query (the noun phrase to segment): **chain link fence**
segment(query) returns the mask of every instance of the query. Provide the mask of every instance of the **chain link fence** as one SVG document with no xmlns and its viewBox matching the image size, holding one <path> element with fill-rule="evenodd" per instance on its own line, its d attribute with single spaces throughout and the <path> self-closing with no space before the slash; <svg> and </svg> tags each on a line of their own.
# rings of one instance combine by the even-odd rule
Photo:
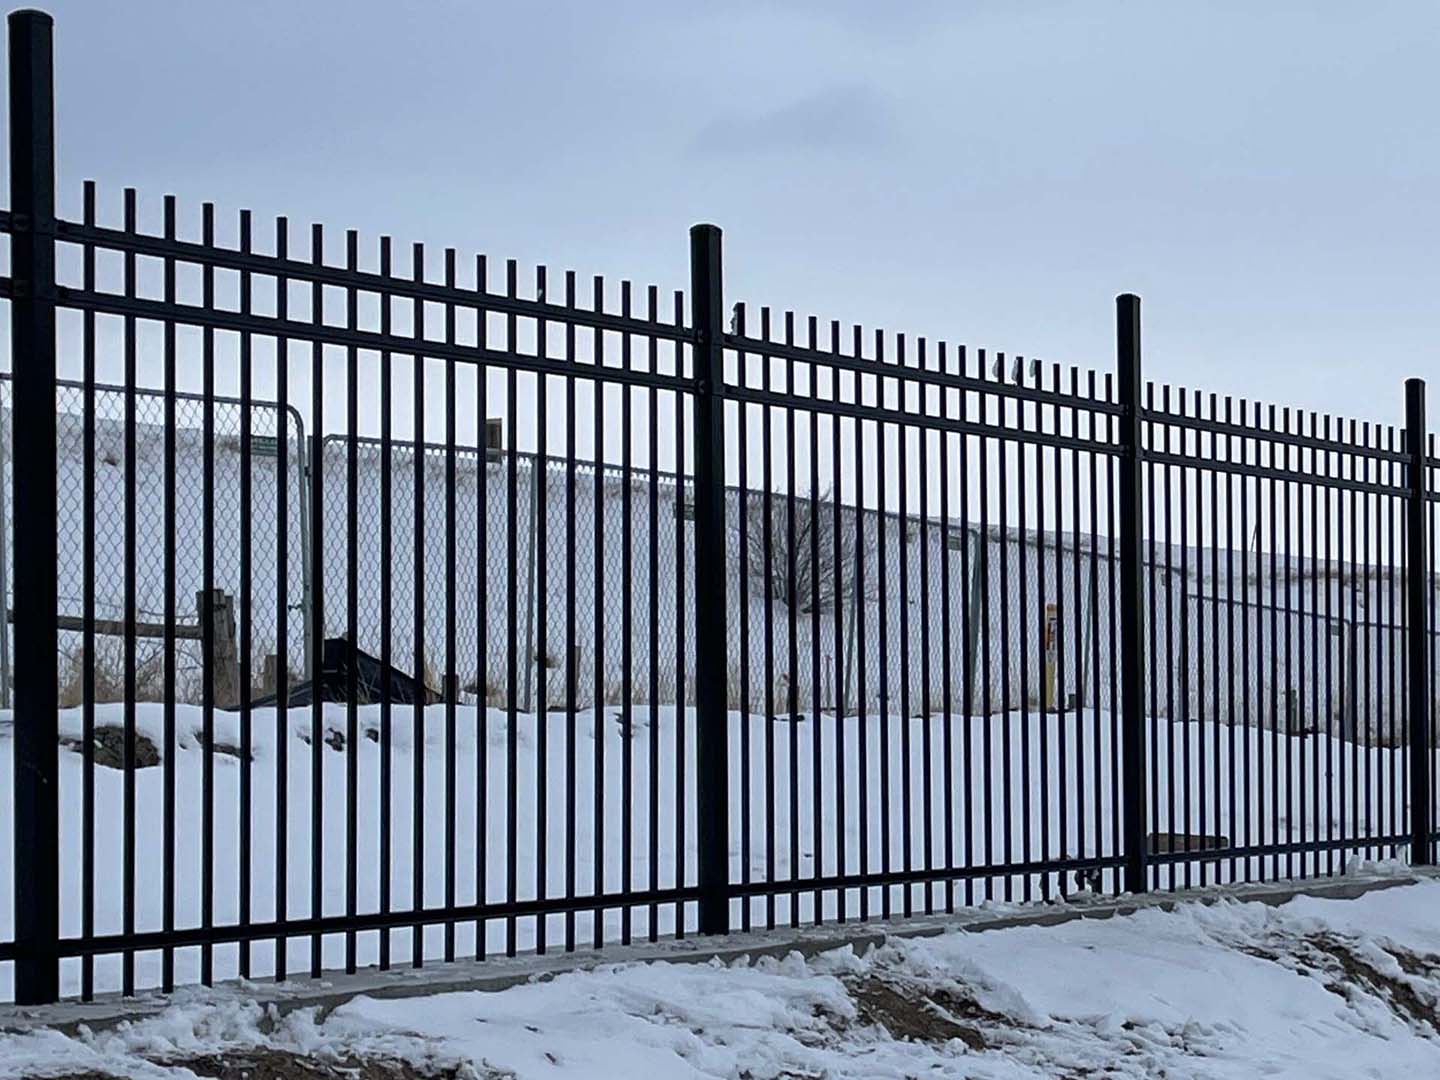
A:
<svg viewBox="0 0 1440 1080">
<path fill-rule="evenodd" d="M 244 478 L 240 453 L 242 412 L 239 400 L 214 397 L 212 407 L 213 586 L 236 599 L 237 639 L 243 641 L 248 617 L 254 691 L 259 694 L 267 656 L 277 653 L 278 475 L 283 463 L 286 476 L 287 532 L 283 545 L 288 609 L 286 651 L 294 679 L 308 671 L 306 627 L 309 613 L 308 519 L 303 426 L 299 414 L 289 409 L 283 421 L 276 404 L 257 402 L 250 407 L 252 449 L 250 473 L 252 578 L 248 606 L 241 596 L 240 502 Z M 83 619 L 86 562 L 93 568 L 95 623 L 122 623 L 126 615 L 125 527 L 127 506 L 125 392 L 120 386 L 96 385 L 94 392 L 94 451 L 87 461 L 83 419 L 85 394 L 79 383 L 63 382 L 57 389 L 59 605 L 61 624 L 59 664 L 62 706 L 80 703 L 85 662 L 82 633 L 65 627 Z M 176 394 L 174 401 L 175 457 L 173 507 L 166 489 L 164 396 L 158 391 L 136 389 L 134 434 L 135 620 L 153 629 L 165 619 L 165 524 L 173 516 L 175 619 L 177 632 L 197 626 L 199 597 L 204 585 L 205 402 L 199 395 Z M 10 537 L 12 517 L 10 379 L 0 377 L 0 445 L 3 449 L 3 589 L 5 633 L 0 643 L 0 702 L 8 706 L 16 673 L 11 670 L 13 574 Z M 97 701 L 121 700 L 125 675 L 124 638 L 97 631 L 94 657 Z M 139 700 L 163 698 L 163 638 L 137 637 L 134 672 Z M 202 692 L 201 641 L 181 638 L 175 642 L 176 700 L 198 703 Z M 92 538 L 87 545 L 83 500 L 87 469 L 94 487 Z"/>
<path fill-rule="evenodd" d="M 840 504 L 827 495 L 746 492 L 743 532 L 740 492 L 728 491 L 731 706 L 749 712 L 910 710 L 992 712 L 1112 703 L 1115 582 L 1110 539 L 1068 529 L 1055 533 L 864 510 Z M 455 675 L 465 700 L 530 710 L 571 700 L 567 666 L 574 661 L 574 704 L 631 702 L 693 700 L 693 530 L 688 479 L 642 466 L 595 465 L 518 453 L 505 450 L 456 449 L 454 496 Z M 1264 727 L 1355 732 L 1390 743 L 1403 735 L 1390 686 L 1400 679 L 1402 579 L 1393 567 L 1343 565 L 1250 552 L 1244 572 L 1239 551 L 1157 546 L 1146 558 L 1146 645 L 1179 661 L 1152 681 L 1153 715 L 1219 719 L 1255 714 Z M 259 401 L 251 406 L 252 579 L 248 606 L 240 595 L 241 403 L 217 397 L 213 404 L 213 582 L 234 599 L 240 638 L 248 616 L 252 692 L 266 693 L 267 658 L 277 656 L 277 473 L 286 469 L 286 665 L 292 684 L 308 677 L 311 623 L 309 446 L 299 413 Z M 357 441 L 357 639 L 362 649 L 381 656 L 381 611 L 389 611 L 391 660 L 439 690 L 446 667 L 446 456 L 442 446 L 423 451 L 422 657 L 416 662 L 414 446 L 391 445 L 391 565 L 381 563 L 381 444 Z M 95 388 L 93 564 L 96 623 L 125 619 L 125 392 L 109 385 Z M 165 488 L 163 395 L 135 390 L 135 618 L 150 627 L 164 619 L 164 531 L 172 512 Z M 174 546 L 177 628 L 195 625 L 204 576 L 204 400 L 175 396 Z M 62 626 L 83 616 L 85 566 L 83 389 L 63 382 L 58 395 L 60 604 Z M 346 635 L 347 438 L 322 438 L 324 633 Z M 10 382 L 0 375 L 4 635 L 0 635 L 0 706 L 8 706 L 12 687 Z M 98 633 L 95 659 L 97 700 L 123 698 L 124 638 Z M 163 641 L 144 636 L 136 642 L 135 677 L 140 699 L 163 698 Z M 63 704 L 80 701 L 84 663 L 81 633 L 62 628 L 59 658 Z M 177 700 L 201 700 L 201 642 L 180 637 L 176 646 Z M 516 685 L 510 686 L 509 607 L 513 529 Z M 788 545 L 795 535 L 793 589 Z"/>
<path fill-rule="evenodd" d="M 389 657 L 401 670 L 419 670 L 432 689 L 442 686 L 447 646 L 447 591 L 454 589 L 455 675 L 465 700 L 535 709 L 540 703 L 560 707 L 569 699 L 567 666 L 574 657 L 576 705 L 622 700 L 628 677 L 632 703 L 671 702 L 688 692 L 693 660 L 693 598 L 676 560 L 694 558 L 687 497 L 678 502 L 675 475 L 606 464 L 597 475 L 595 464 L 515 455 L 504 451 L 456 448 L 453 496 L 447 493 L 447 454 L 442 446 L 423 446 L 418 474 L 414 444 L 391 443 L 390 452 L 390 559 L 387 567 L 382 554 L 383 446 L 375 439 L 357 439 L 357 644 L 372 655 L 383 655 L 382 612 L 389 613 Z M 329 435 L 322 441 L 325 633 L 338 637 L 348 633 L 346 575 L 348 438 Z M 419 569 L 422 592 L 417 636 L 416 491 L 423 491 Z M 447 576 L 446 527 L 451 496 L 455 522 L 453 563 Z M 515 596 L 515 686 L 511 686 L 510 596 Z M 652 569 L 647 555 L 653 542 L 659 556 Z M 572 613 L 566 605 L 572 587 L 576 598 Z"/>
</svg>

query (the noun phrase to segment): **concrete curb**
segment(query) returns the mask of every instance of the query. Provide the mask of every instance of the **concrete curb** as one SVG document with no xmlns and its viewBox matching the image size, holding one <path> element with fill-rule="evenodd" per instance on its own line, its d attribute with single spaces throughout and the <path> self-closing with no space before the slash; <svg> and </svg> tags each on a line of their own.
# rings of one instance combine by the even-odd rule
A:
<svg viewBox="0 0 1440 1080">
<path fill-rule="evenodd" d="M 609 947 L 600 951 L 523 956 L 382 971 L 376 969 L 284 983 L 233 981 L 210 988 L 185 987 L 166 997 L 154 993 L 127 999 L 111 994 L 87 1003 L 65 1002 L 48 1007 L 0 1007 L 0 1032 L 49 1028 L 72 1034 L 82 1027 L 98 1030 L 154 1016 L 175 1005 L 225 1000 L 258 1002 L 280 1014 L 313 1007 L 324 1014 L 356 997 L 403 998 L 462 991 L 496 991 L 569 973 L 604 967 L 655 962 L 688 963 L 781 957 L 797 952 L 806 957 L 847 946 L 862 951 L 887 940 L 934 936 L 949 932 L 983 932 L 1032 926 L 1058 925 L 1079 919 L 1106 919 L 1150 909 L 1169 911 L 1182 903 L 1255 902 L 1276 906 L 1300 896 L 1329 899 L 1353 899 L 1369 892 L 1440 879 L 1440 868 L 1405 868 L 1394 871 L 1248 885 L 1229 885 L 1164 893 L 1061 903 L 992 905 L 943 916 L 770 931 Z"/>
</svg>

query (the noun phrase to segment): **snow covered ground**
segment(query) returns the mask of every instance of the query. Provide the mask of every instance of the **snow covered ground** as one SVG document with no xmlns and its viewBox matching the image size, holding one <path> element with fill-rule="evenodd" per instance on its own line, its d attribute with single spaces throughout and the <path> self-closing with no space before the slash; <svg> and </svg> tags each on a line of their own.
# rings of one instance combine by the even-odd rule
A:
<svg viewBox="0 0 1440 1080">
<path fill-rule="evenodd" d="M 803 884 L 818 865 L 825 876 L 847 871 L 910 867 L 1010 864 L 1030 859 L 1114 855 L 1113 718 L 1088 712 L 1076 715 L 911 718 L 808 717 L 767 724 L 763 717 L 731 715 L 731 881 L 767 880 L 767 852 L 773 841 L 775 880 L 801 879 L 800 890 L 774 899 L 776 922 L 815 920 L 815 895 Z M 696 881 L 694 712 L 638 706 L 579 712 L 515 717 L 515 858 L 517 899 L 564 896 L 571 849 L 577 894 L 649 888 Z M 1221 833 L 1241 844 L 1402 833 L 1406 776 L 1401 750 L 1215 724 L 1158 724 L 1155 830 Z M 274 709 L 256 710 L 252 718 L 251 919 L 268 923 L 276 913 L 277 834 L 285 838 L 286 908 L 292 919 L 312 915 L 312 712 L 304 707 L 279 726 Z M 455 711 L 455 889 L 457 904 L 506 900 L 510 812 L 508 715 L 464 706 Z M 358 913 L 379 911 L 381 882 L 388 881 L 393 910 L 409 910 L 414 900 L 415 725 L 413 709 L 396 705 L 392 721 L 390 860 L 382 863 L 380 708 L 358 709 L 355 875 Z M 201 926 L 203 712 L 179 705 L 175 762 L 176 927 Z M 240 914 L 239 715 L 215 713 L 213 864 L 215 925 L 234 924 Z M 321 914 L 344 914 L 346 901 L 347 766 L 346 709 L 326 705 L 320 749 L 322 831 Z M 124 785 L 120 769 L 95 769 L 95 930 L 103 936 L 123 930 Z M 432 705 L 423 717 L 423 900 L 438 908 L 446 896 L 446 709 Z M 62 935 L 81 933 L 82 771 L 80 710 L 61 713 L 61 795 Z M 135 929 L 163 928 L 164 767 L 136 772 Z M 1355 844 L 1353 851 L 1294 858 L 1223 859 L 1174 872 L 1176 884 L 1235 877 L 1265 879 L 1345 868 L 1348 859 L 1396 856 L 1392 847 Z M 954 887 L 955 903 L 1044 898 L 1076 883 L 1057 874 L 1001 875 Z M 945 908 L 947 884 L 864 890 L 871 914 Z M 0 939 L 13 933 L 10 787 L 0 784 Z M 163 751 L 163 709 L 141 703 L 136 728 Z M 120 988 L 120 958 L 111 954 L 95 961 L 96 992 Z M 159 952 L 136 955 L 136 986 L 156 987 L 162 967 Z M 176 952 L 176 982 L 199 981 L 199 949 Z M 215 947 L 215 978 L 239 974 L 239 947 Z M 263 940 L 252 947 L 252 975 L 274 971 L 274 944 Z M 359 934 L 356 959 L 361 966 L 378 962 L 380 932 Z M 10 776 L 13 728 L 0 712 L 0 777 Z M 310 942 L 296 937 L 286 947 L 290 972 L 308 970 Z M 332 934 L 323 941 L 323 967 L 344 965 L 345 936 Z M 539 920 L 530 916 L 515 923 L 517 949 L 536 946 Z M 622 940 L 625 913 L 610 909 L 598 930 L 608 942 Z M 409 962 L 412 934 L 403 929 L 389 934 L 393 963 Z M 567 833 L 567 754 L 575 754 L 575 828 Z M 476 953 L 476 927 L 461 921 L 455 930 L 457 956 Z M 444 956 L 444 927 L 436 924 L 421 937 L 426 958 Z M 506 948 L 506 921 L 491 919 L 484 931 L 488 952 Z M 651 908 L 641 905 L 628 914 L 636 940 L 651 933 Z M 666 936 L 676 929 L 675 905 L 657 907 L 654 932 Z M 279 830 L 276 792 L 283 746 L 288 810 Z M 124 722 L 121 705 L 99 706 L 96 724 L 114 729 Z M 596 862 L 596 773 L 603 774 L 603 833 Z M 79 993 L 80 964 L 62 963 L 62 993 Z M 575 916 L 577 941 L 589 943 L 598 932 L 589 911 Z M 543 919 L 551 948 L 565 940 L 566 916 Z M 821 893 L 819 916 L 834 919 L 840 901 L 834 889 Z M 750 925 L 764 925 L 770 906 L 758 897 L 749 904 Z M 0 1001 L 12 996 L 10 964 L 0 965 Z M 861 890 L 849 889 L 843 899 L 852 918 L 860 910 Z M 790 778 L 793 731 L 797 783 L 793 820 Z M 746 925 L 739 900 L 732 905 L 732 925 Z M 677 823 L 678 786 L 683 784 L 685 820 Z M 623 825 L 628 815 L 633 829 L 627 861 Z M 742 770 L 742 735 L 749 744 L 749 773 Z M 1115 874 L 1107 870 L 1099 885 L 1112 891 Z M 657 772 L 652 814 L 651 749 Z M 693 927 L 694 906 L 677 914 Z M 1183 798 L 1187 766 L 1192 799 Z"/>
<path fill-rule="evenodd" d="M 162 1015 L 111 1030 L 68 1037 L 52 1031 L 0 1036 L 0 1077 L 48 1075 L 193 1076 L 180 1063 L 207 1054 L 297 1054 L 317 1070 L 329 1062 L 406 1061 L 421 1075 L 497 1077 L 828 1077 L 1345 1077 L 1440 1074 L 1440 881 L 1376 891 L 1354 900 L 1297 899 L 1279 908 L 1229 901 L 1114 918 L 890 942 L 859 955 L 848 947 L 816 957 L 692 966 L 662 963 L 610 966 L 496 992 L 467 992 L 404 1000 L 357 999 L 322 1017 L 313 1009 L 275 1018 L 240 990 L 184 994 Z"/>
</svg>

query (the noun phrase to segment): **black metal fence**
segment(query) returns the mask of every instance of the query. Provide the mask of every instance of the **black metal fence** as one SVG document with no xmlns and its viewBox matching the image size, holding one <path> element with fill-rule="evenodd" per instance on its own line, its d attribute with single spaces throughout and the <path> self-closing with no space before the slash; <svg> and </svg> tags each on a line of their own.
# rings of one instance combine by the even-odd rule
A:
<svg viewBox="0 0 1440 1080">
<path fill-rule="evenodd" d="M 14 712 L 0 736 L 13 908 L 0 908 L 0 980 L 17 1001 L 504 953 L 944 910 L 976 902 L 1342 872 L 1357 858 L 1432 858 L 1436 466 L 1418 380 L 1409 383 L 1402 431 L 1149 385 L 1141 376 L 1139 299 L 1118 298 L 1116 373 L 1096 375 L 963 346 L 751 309 L 723 298 L 719 229 L 694 227 L 689 295 L 503 266 L 409 253 L 347 233 L 337 258 L 318 224 L 297 250 L 285 218 L 263 233 L 244 211 L 224 241 L 207 203 L 195 239 L 169 196 L 153 229 L 127 189 L 116 225 L 87 183 L 78 220 L 56 215 L 50 18 L 30 11 L 10 16 L 10 273 L 0 283 L 11 311 Z M 219 641 L 234 637 L 238 671 L 222 678 Z"/>
</svg>

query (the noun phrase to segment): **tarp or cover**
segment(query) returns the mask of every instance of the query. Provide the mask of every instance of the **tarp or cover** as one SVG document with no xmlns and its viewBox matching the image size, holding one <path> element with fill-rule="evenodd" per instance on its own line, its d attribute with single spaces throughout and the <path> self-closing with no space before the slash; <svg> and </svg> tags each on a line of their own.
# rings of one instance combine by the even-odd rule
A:
<svg viewBox="0 0 1440 1080">
<path fill-rule="evenodd" d="M 324 641 L 320 673 L 321 701 L 344 703 L 348 700 L 349 674 L 352 664 L 356 672 L 357 702 L 361 704 L 382 702 L 384 666 L 378 659 L 357 648 L 344 638 L 331 638 Z M 390 669 L 389 700 L 393 703 L 412 704 L 419 695 L 425 704 L 436 704 L 442 702 L 442 695 L 391 665 Z M 313 681 L 307 680 L 290 687 L 287 702 L 291 707 L 313 703 Z M 252 702 L 253 707 L 274 706 L 278 696 L 271 694 Z"/>
</svg>

